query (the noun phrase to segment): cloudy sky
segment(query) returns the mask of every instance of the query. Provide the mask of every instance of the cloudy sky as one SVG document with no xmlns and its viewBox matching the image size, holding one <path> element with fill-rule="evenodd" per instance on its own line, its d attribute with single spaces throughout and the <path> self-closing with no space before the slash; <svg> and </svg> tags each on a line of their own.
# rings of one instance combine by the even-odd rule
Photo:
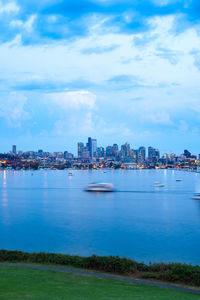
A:
<svg viewBox="0 0 200 300">
<path fill-rule="evenodd" d="M 121 144 L 128 141 L 134 149 L 141 145 L 158 147 L 162 152 L 171 152 L 182 153 L 185 147 L 197 154 L 200 152 L 200 0 L 40 0 L 5 0 L 0 2 L 0 123 L 1 137 L 0 152 L 9 151 L 12 144 L 16 144 L 19 150 L 31 150 L 62 151 L 66 150 L 76 153 L 76 142 L 85 141 L 89 135 L 98 139 L 98 145 L 104 146 L 115 143 Z"/>
</svg>

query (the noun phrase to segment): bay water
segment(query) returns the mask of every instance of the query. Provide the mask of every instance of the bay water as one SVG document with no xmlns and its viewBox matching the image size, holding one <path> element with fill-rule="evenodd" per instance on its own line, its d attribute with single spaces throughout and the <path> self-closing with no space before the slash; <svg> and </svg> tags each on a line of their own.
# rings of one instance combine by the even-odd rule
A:
<svg viewBox="0 0 200 300">
<path fill-rule="evenodd" d="M 67 175 L 70 170 L 6 171 L 0 171 L 0 249 L 17 250 L 32 252 L 52 252 L 86 256 L 94 254 L 101 255 L 117 255 L 121 257 L 128 257 L 141 262 L 180 262 L 196 264 L 200 264 L 200 201 L 192 199 L 193 193 L 200 192 L 200 174 L 191 172 L 168 170 L 114 170 L 72 170 L 72 176 Z M 109 193 L 86 192 L 83 187 L 92 182 L 106 182 L 114 184 L 116 191 Z M 155 182 L 163 183 L 164 187 L 157 188 L 153 186 Z"/>
</svg>

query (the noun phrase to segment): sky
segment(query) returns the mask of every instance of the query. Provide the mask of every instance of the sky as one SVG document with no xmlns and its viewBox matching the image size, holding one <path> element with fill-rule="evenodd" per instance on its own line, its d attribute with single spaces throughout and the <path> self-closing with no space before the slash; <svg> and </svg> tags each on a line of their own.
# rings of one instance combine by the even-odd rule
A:
<svg viewBox="0 0 200 300">
<path fill-rule="evenodd" d="M 88 136 L 97 138 L 98 146 L 106 146 L 114 143 L 123 144 L 128 141 L 135 150 L 140 146 L 152 146 L 160 149 L 162 153 L 174 153 L 181 154 L 185 148 L 196 154 L 200 154 L 200 0 L 64 0 L 6 0 L 0 0 L 0 152 L 10 151 L 12 145 L 16 144 L 18 150 L 68 151 L 76 154 L 78 142 L 86 142 Z"/>
</svg>

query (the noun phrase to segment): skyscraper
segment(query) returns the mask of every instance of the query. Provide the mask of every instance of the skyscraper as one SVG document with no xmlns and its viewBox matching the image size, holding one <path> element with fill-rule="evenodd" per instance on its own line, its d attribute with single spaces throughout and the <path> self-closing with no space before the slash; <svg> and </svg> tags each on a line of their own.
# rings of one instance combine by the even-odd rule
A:
<svg viewBox="0 0 200 300">
<path fill-rule="evenodd" d="M 149 161 L 154 162 L 158 161 L 160 157 L 160 154 L 159 150 L 156 149 L 152 147 L 148 147 L 148 157 Z"/>
<path fill-rule="evenodd" d="M 145 146 L 144 148 L 143 146 L 139 148 L 138 151 L 138 162 L 143 163 L 145 162 L 146 155 L 146 151 Z"/>
<path fill-rule="evenodd" d="M 97 149 L 97 140 L 95 139 L 90 138 L 92 137 L 88 137 L 88 141 L 87 146 L 90 154 L 90 158 L 93 159 L 96 153 Z"/>
<path fill-rule="evenodd" d="M 80 142 L 78 144 L 78 158 L 82 158 L 83 156 L 84 143 Z"/>
<path fill-rule="evenodd" d="M 13 145 L 12 148 L 12 152 L 15 156 L 17 152 L 16 145 Z"/>
</svg>

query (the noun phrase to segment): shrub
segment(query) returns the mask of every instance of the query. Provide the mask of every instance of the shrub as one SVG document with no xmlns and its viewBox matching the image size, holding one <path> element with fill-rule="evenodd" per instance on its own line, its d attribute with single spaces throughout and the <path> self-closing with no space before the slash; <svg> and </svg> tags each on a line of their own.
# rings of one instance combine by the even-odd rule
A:
<svg viewBox="0 0 200 300">
<path fill-rule="evenodd" d="M 93 255 L 90 257 L 85 257 L 68 255 L 51 253 L 29 253 L 17 251 L 0 250 L 0 262 L 20 262 L 52 264 L 73 266 L 77 267 L 90 269 L 99 271 L 115 273 L 120 274 L 132 274 L 136 272 L 145 272 L 140 276 L 144 278 L 160 279 L 175 282 L 181 282 L 186 283 L 192 285 L 200 286 L 200 266 L 196 266 L 177 263 L 166 264 L 164 263 L 156 263 L 147 265 L 143 263 L 139 263 L 133 260 L 125 258 L 121 258 L 117 256 L 101 256 Z"/>
</svg>

